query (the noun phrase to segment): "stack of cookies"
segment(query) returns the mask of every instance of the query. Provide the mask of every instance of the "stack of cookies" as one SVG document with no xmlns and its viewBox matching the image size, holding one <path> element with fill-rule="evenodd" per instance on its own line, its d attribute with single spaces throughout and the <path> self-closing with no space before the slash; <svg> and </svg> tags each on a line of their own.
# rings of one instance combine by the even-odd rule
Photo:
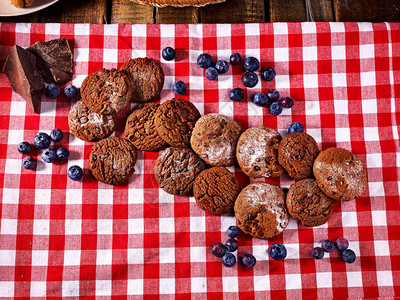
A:
<svg viewBox="0 0 400 300">
<path fill-rule="evenodd" d="M 131 143 L 131 138 L 125 139 L 110 136 L 115 130 L 118 113 L 124 109 L 131 102 L 142 103 L 152 101 L 158 97 L 162 89 L 164 81 L 164 73 L 159 63 L 152 59 L 146 58 L 139 58 L 130 60 L 122 66 L 120 70 L 114 69 L 102 69 L 93 73 L 86 77 L 81 86 L 81 99 L 73 105 L 69 113 L 68 119 L 70 130 L 76 137 L 85 141 L 96 142 L 90 154 L 89 163 L 91 174 L 98 180 L 108 184 L 119 185 L 126 184 L 133 173 L 137 157 L 137 149 L 153 151 L 164 145 L 162 140 L 150 135 L 152 142 L 144 141 L 137 143 Z M 136 116 L 146 125 L 141 132 L 147 134 L 149 125 L 146 121 L 158 105 L 151 103 L 146 105 L 146 112 Z M 130 137 L 137 134 L 135 129 Z M 141 103 L 140 108 L 145 107 Z M 130 120 L 135 119 L 131 115 Z"/>
</svg>

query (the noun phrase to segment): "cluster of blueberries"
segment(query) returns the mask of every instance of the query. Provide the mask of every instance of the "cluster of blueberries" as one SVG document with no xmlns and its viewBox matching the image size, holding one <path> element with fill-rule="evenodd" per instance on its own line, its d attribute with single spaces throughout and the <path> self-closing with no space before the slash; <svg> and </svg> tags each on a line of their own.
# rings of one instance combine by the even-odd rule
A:
<svg viewBox="0 0 400 300">
<path fill-rule="evenodd" d="M 341 253 L 341 258 L 347 263 L 352 263 L 356 260 L 356 255 L 353 250 L 349 249 L 348 250 L 349 243 L 347 239 L 343 237 L 341 237 L 337 239 L 335 243 L 331 240 L 328 239 L 323 241 L 321 244 L 321 247 L 314 247 L 311 253 L 312 255 L 315 259 L 321 259 L 324 257 L 324 253 L 327 252 L 328 253 L 333 251 L 336 244 L 336 246 Z"/>
<path fill-rule="evenodd" d="M 63 132 L 59 129 L 54 129 L 50 132 L 50 136 L 46 133 L 40 132 L 36 134 L 33 140 L 33 145 L 38 149 L 44 149 L 41 156 L 43 161 L 47 163 L 52 163 L 56 161 L 56 159 L 63 160 L 67 160 L 70 154 L 69 150 L 64 147 L 59 147 L 56 152 L 54 149 L 49 148 L 51 141 L 58 142 L 63 139 Z M 73 180 L 80 180 L 84 174 L 80 166 L 74 165 L 69 168 L 68 173 L 69 178 Z M 26 169 L 34 169 L 36 166 L 36 160 L 31 156 L 27 156 L 22 159 L 22 167 Z M 26 155 L 30 153 L 32 149 L 31 143 L 25 141 L 18 144 L 18 150 L 21 154 Z"/>
<path fill-rule="evenodd" d="M 47 85 L 45 91 L 45 95 L 50 99 L 55 99 L 59 97 L 61 92 L 61 91 L 60 87 L 56 84 L 54 83 L 50 83 L 52 84 Z M 64 92 L 65 96 L 70 99 L 75 99 L 78 95 L 78 89 L 73 85 L 67 85 L 66 87 L 65 85 Z"/>
<path fill-rule="evenodd" d="M 236 263 L 236 258 L 231 252 L 235 252 L 238 248 L 238 241 L 235 239 L 239 236 L 240 232 L 239 228 L 236 226 L 230 226 L 227 230 L 227 234 L 230 238 L 226 241 L 225 245 L 221 243 L 216 243 L 212 246 L 211 250 L 212 254 L 218 257 L 222 258 L 222 263 L 227 267 L 233 267 Z M 279 243 L 275 243 L 277 244 L 272 245 L 268 250 L 269 255 L 275 260 L 279 261 L 285 259 L 287 255 L 286 247 Z M 256 262 L 256 258 L 250 253 L 245 253 L 240 260 L 246 268 L 251 268 L 255 266 Z"/>
<path fill-rule="evenodd" d="M 271 114 L 276 116 L 281 114 L 284 108 L 291 108 L 294 104 L 294 100 L 289 97 L 280 98 L 279 92 L 275 89 L 271 89 L 266 93 L 258 93 L 253 97 L 253 101 L 257 106 L 268 107 Z M 203 53 L 198 56 L 197 63 L 199 67 L 205 69 L 205 77 L 209 80 L 216 80 L 219 74 L 225 74 L 229 69 L 229 63 L 225 60 L 218 60 L 215 64 L 210 54 Z M 254 57 L 247 57 L 243 62 L 243 66 L 246 71 L 242 77 L 242 82 L 245 87 L 251 88 L 256 86 L 259 80 L 258 76 L 255 72 L 260 68 L 260 61 Z M 261 69 L 261 79 L 268 81 L 272 81 L 276 75 L 276 71 L 271 67 Z M 180 95 L 185 94 L 187 88 L 185 83 L 179 79 L 173 84 L 172 89 L 175 94 Z M 241 101 L 244 97 L 244 92 L 242 88 L 235 88 L 230 91 L 229 96 L 232 101 L 237 102 Z M 165 47 L 162 52 L 162 57 L 168 61 L 175 59 L 176 54 L 175 50 L 171 47 Z M 233 65 L 241 64 L 242 58 L 239 53 L 235 53 L 230 56 L 230 63 Z"/>
</svg>

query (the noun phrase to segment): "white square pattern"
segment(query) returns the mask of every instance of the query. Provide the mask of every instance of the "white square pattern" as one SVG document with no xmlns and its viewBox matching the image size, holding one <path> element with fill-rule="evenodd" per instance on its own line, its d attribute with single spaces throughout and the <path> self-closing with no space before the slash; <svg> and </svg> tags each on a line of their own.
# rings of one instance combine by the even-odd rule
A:
<svg viewBox="0 0 400 300">
<path fill-rule="evenodd" d="M 196 247 L 192 246 L 191 248 L 190 246 L 190 256 L 191 262 L 206 262 L 206 247 Z"/>
<path fill-rule="evenodd" d="M 47 266 L 48 262 L 48 251 L 44 250 L 32 250 L 32 266 Z"/>
<path fill-rule="evenodd" d="M 362 100 L 362 110 L 363 114 L 376 114 L 377 112 L 377 99 L 368 99 L 366 100 Z"/>
<path fill-rule="evenodd" d="M 80 265 L 80 261 L 81 251 L 79 250 L 65 250 L 64 253 L 64 265 L 67 266 L 75 266 Z"/>
<path fill-rule="evenodd" d="M 389 249 L 389 244 L 387 240 L 375 240 L 374 243 L 375 255 L 378 256 L 389 256 L 390 254 Z"/>
<path fill-rule="evenodd" d="M 143 279 L 129 279 L 128 282 L 128 294 L 131 295 L 142 295 L 143 293 Z"/>
<path fill-rule="evenodd" d="M 238 277 L 224 277 L 222 278 L 223 284 L 223 292 L 238 292 Z"/>
<path fill-rule="evenodd" d="M 144 230 L 144 226 L 143 219 L 129 219 L 128 222 L 128 234 L 143 234 Z"/>
<path fill-rule="evenodd" d="M 303 47 L 303 61 L 316 61 L 318 57 L 317 48 L 316 46 L 312 46 L 310 47 Z"/>
<path fill-rule="evenodd" d="M 348 114 L 348 101 L 346 100 L 335 100 L 334 103 L 334 107 L 335 113 L 336 115 L 341 114 Z"/>
<path fill-rule="evenodd" d="M 342 212 L 342 223 L 343 227 L 357 227 L 358 222 L 357 221 L 357 216 L 356 212 Z"/>
<path fill-rule="evenodd" d="M 350 129 L 348 128 L 335 128 L 336 141 L 339 142 L 350 142 Z"/>
<path fill-rule="evenodd" d="M 173 218 L 159 218 L 159 232 L 166 233 L 174 233 L 175 231 L 175 219 Z"/>
<path fill-rule="evenodd" d="M 373 226 L 387 226 L 386 213 L 386 211 L 371 211 L 372 216 L 372 220 Z"/>
<path fill-rule="evenodd" d="M 190 228 L 191 232 L 205 232 L 205 218 L 203 217 L 190 217 Z"/>
<path fill-rule="evenodd" d="M 368 153 L 366 154 L 367 166 L 369 168 L 381 168 L 382 166 L 382 155 L 379 153 Z"/>
<path fill-rule="evenodd" d="M 347 285 L 350 287 L 362 287 L 362 275 L 360 271 L 355 271 L 357 272 L 347 272 Z"/>
<path fill-rule="evenodd" d="M 347 85 L 346 73 L 332 73 L 332 86 L 333 88 L 338 87 L 346 87 Z"/>
<path fill-rule="evenodd" d="M 364 127 L 364 137 L 365 141 L 379 141 L 379 134 L 378 127 Z"/>
<path fill-rule="evenodd" d="M 331 48 L 331 52 L 332 60 L 342 60 L 346 59 L 346 51 L 345 46 L 332 46 Z"/>
<path fill-rule="evenodd" d="M 111 265 L 112 263 L 112 250 L 110 249 L 102 250 L 104 249 L 98 249 L 96 253 L 97 253 L 96 262 L 97 265 Z"/>
<path fill-rule="evenodd" d="M 375 72 L 361 72 L 360 74 L 360 78 L 361 86 L 375 86 L 376 82 Z"/>
<path fill-rule="evenodd" d="M 374 56 L 374 45 L 372 44 L 363 44 L 365 45 L 360 45 L 359 52 L 360 50 L 360 59 L 371 58 L 375 57 Z"/>
<path fill-rule="evenodd" d="M 304 74 L 303 76 L 304 88 L 318 88 L 318 75 L 316 74 Z"/>
<path fill-rule="evenodd" d="M 113 190 L 111 189 L 98 189 L 98 204 L 113 204 Z"/>
<path fill-rule="evenodd" d="M 144 260 L 144 252 L 142 248 L 135 248 L 133 249 L 128 249 L 128 264 L 143 264 Z"/>
<path fill-rule="evenodd" d="M 98 219 L 97 222 L 97 234 L 103 234 L 107 235 L 107 234 L 111 235 L 113 232 L 113 220 L 111 219 Z"/>
<path fill-rule="evenodd" d="M 10 266 L 15 264 L 15 257 L 16 255 L 15 250 L 0 250 L 0 266 Z M 1 284 L 1 280 L 0 282 Z"/>
<path fill-rule="evenodd" d="M 322 273 L 318 273 L 316 274 L 317 280 L 317 287 L 320 288 L 331 288 L 332 286 L 332 273 L 328 272 L 324 272 Z"/>
<path fill-rule="evenodd" d="M 390 271 L 377 271 L 377 278 L 378 286 L 393 286 L 393 281 L 392 272 Z"/>
<path fill-rule="evenodd" d="M 110 296 L 111 294 L 112 281 L 110 280 L 96 280 L 96 296 Z"/>
<path fill-rule="evenodd" d="M 1 297 L 13 297 L 14 295 L 14 282 L 12 281 L 0 281 L 0 285 Z"/>
<path fill-rule="evenodd" d="M 301 289 L 301 274 L 287 274 L 285 275 L 286 289 L 290 290 L 291 289 Z"/>
<path fill-rule="evenodd" d="M 269 291 L 270 289 L 270 282 L 269 275 L 266 275 L 262 276 L 254 276 L 254 290 L 257 291 Z"/>
<path fill-rule="evenodd" d="M 160 294 L 174 294 L 175 292 L 175 279 L 173 278 L 160 278 L 159 285 L 160 283 L 160 291 L 159 289 Z"/>
<path fill-rule="evenodd" d="M 108 62 L 117 63 L 118 61 L 118 49 L 105 49 L 107 48 L 103 49 L 103 60 L 104 62 Z"/>
<path fill-rule="evenodd" d="M 207 279 L 204 277 L 192 277 L 191 280 L 191 292 L 194 293 L 203 293 L 207 291 Z"/>
<path fill-rule="evenodd" d="M 11 234 L 15 235 L 17 232 L 17 219 L 8 219 L 2 218 L 1 221 L 1 229 L 0 233 L 3 234 Z"/>
<path fill-rule="evenodd" d="M 32 280 L 31 285 L 30 297 L 40 297 L 45 298 L 46 294 L 46 282 L 44 281 L 33 281 Z"/>
<path fill-rule="evenodd" d="M 35 219 L 33 225 L 33 234 L 36 235 L 48 235 L 49 233 L 49 220 Z"/>
<path fill-rule="evenodd" d="M 171 248 L 173 247 L 169 248 L 159 248 L 159 259 L 160 263 L 175 263 L 175 248 Z"/>
<path fill-rule="evenodd" d="M 68 235 L 77 235 L 81 234 L 81 223 L 82 223 L 81 219 L 66 219 L 65 222 L 65 234 Z"/>
</svg>

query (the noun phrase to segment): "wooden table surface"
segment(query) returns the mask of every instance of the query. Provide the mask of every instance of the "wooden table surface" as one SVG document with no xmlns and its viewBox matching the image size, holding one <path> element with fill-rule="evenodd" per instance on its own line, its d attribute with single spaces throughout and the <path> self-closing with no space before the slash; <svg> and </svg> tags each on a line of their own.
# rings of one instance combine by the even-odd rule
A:
<svg viewBox="0 0 400 300">
<path fill-rule="evenodd" d="M 221 4 L 210 5 L 200 8 L 189 7 L 183 8 L 168 7 L 164 8 L 156 8 L 152 6 L 134 4 L 128 0 L 60 0 L 59 2 L 46 9 L 36 13 L 17 17 L 1 17 L 0 22 L 43 22 L 96 23 L 229 23 L 306 21 L 305 0 L 228 0 Z M 400 21 L 400 0 L 310 0 L 314 15 L 316 21 L 368 21 L 373 22 L 390 21 L 395 22 Z"/>
</svg>

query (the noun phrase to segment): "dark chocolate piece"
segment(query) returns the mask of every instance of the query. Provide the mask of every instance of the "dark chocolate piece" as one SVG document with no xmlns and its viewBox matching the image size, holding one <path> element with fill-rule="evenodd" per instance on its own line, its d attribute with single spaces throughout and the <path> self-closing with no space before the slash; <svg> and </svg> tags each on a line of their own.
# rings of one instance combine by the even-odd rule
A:
<svg viewBox="0 0 400 300">
<path fill-rule="evenodd" d="M 10 81 L 13 90 L 24 98 L 29 105 L 31 106 L 35 113 L 38 113 L 38 108 L 44 88 L 44 83 L 36 67 L 36 58 L 28 51 L 16 45 L 11 48 L 11 49 L 4 65 L 3 71 L 7 76 Z"/>
<path fill-rule="evenodd" d="M 28 49 L 30 51 L 37 57 L 40 58 L 37 63 L 41 74 L 46 83 L 52 83 L 54 82 L 60 85 L 64 85 L 72 79 L 73 67 L 73 55 L 70 48 L 67 38 L 60 38 L 44 42 L 37 42 Z"/>
</svg>

